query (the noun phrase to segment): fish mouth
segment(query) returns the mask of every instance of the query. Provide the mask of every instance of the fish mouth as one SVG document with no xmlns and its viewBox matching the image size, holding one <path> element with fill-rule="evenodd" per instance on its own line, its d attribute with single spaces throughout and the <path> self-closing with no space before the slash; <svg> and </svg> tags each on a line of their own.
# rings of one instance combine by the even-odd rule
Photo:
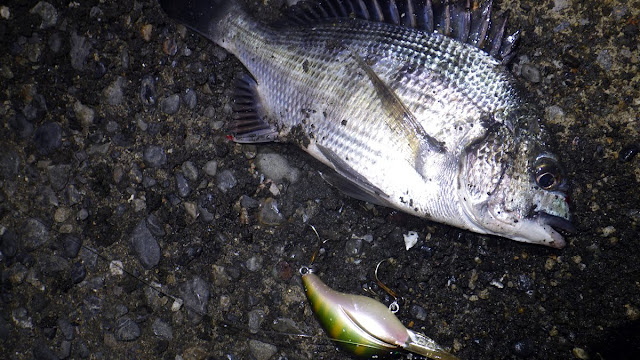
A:
<svg viewBox="0 0 640 360">
<path fill-rule="evenodd" d="M 545 229 L 552 240 L 552 241 L 546 244 L 556 248 L 563 248 L 566 244 L 566 243 L 560 231 L 570 234 L 576 233 L 576 229 L 569 219 L 543 212 L 538 212 L 536 222 Z"/>
</svg>

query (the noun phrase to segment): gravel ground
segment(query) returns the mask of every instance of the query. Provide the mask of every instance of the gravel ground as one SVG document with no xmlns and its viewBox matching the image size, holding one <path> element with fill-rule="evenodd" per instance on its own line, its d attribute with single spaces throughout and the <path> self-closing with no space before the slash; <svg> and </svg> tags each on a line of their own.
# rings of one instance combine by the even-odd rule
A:
<svg viewBox="0 0 640 360">
<path fill-rule="evenodd" d="M 226 139 L 223 127 L 228 116 L 230 85 L 243 67 L 222 49 L 166 19 L 155 1 L 88 1 L 76 2 L 10 2 L 0 6 L 0 351 L 7 359 L 348 359 L 328 341 L 306 303 L 297 269 L 308 262 L 318 243 L 312 224 L 325 242 L 316 263 L 321 277 L 336 290 L 363 295 L 368 287 L 384 302 L 389 301 L 373 282 L 374 266 L 383 259 L 393 258 L 381 268 L 381 278 L 401 295 L 400 320 L 451 348 L 462 359 L 640 359 L 640 155 L 640 71 L 640 0 L 538 1 L 494 0 L 496 8 L 510 11 L 512 22 L 523 31 L 519 52 L 512 66 L 526 88 L 539 96 L 572 185 L 570 192 L 578 233 L 569 237 L 568 247 L 558 250 L 479 235 L 419 219 L 345 197 L 318 178 L 322 166 L 291 145 L 240 146 Z M 272 18 L 282 8 L 282 0 L 249 3 L 257 17 Z M 402 235 L 415 230 L 420 237 L 416 247 L 405 251 Z M 162 296 L 151 290 L 151 284 L 164 290 Z"/>
</svg>

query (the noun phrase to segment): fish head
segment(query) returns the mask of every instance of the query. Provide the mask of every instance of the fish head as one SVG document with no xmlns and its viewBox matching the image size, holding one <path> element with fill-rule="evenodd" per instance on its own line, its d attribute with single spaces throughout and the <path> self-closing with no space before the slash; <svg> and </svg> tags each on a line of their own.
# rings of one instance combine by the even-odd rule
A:
<svg viewBox="0 0 640 360">
<path fill-rule="evenodd" d="M 476 232 L 496 235 L 518 241 L 541 244 L 561 249 L 566 244 L 563 235 L 558 231 L 574 232 L 566 192 L 568 187 L 564 171 L 556 156 L 546 149 L 546 144 L 536 132 L 526 131 L 515 131 L 507 126 L 500 126 L 496 129 L 490 130 L 480 139 L 467 146 L 461 157 L 458 184 L 459 194 L 464 218 L 468 221 L 468 227 Z"/>
</svg>

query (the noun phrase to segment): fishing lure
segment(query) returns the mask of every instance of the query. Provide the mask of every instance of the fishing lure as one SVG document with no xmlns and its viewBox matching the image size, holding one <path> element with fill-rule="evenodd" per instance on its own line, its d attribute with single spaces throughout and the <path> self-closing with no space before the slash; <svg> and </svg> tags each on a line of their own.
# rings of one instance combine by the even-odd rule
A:
<svg viewBox="0 0 640 360">
<path fill-rule="evenodd" d="M 423 334 L 407 329 L 393 313 L 383 304 L 369 297 L 358 295 L 341 293 L 330 288 L 306 266 L 300 270 L 306 295 L 316 316 L 329 337 L 339 343 L 342 348 L 360 357 L 373 357 L 386 355 L 404 351 L 421 355 L 438 360 L 457 360 L 458 358 L 445 350 L 434 341 Z"/>
</svg>

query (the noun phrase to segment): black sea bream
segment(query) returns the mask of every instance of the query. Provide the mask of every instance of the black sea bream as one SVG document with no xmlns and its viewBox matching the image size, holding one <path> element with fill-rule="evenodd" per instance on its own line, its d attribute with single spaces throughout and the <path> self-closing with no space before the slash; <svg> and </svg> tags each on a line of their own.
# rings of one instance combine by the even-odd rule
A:
<svg viewBox="0 0 640 360">
<path fill-rule="evenodd" d="M 422 217 L 479 233 L 496 235 L 519 241 L 563 247 L 565 240 L 554 228 L 571 231 L 570 214 L 565 195 L 566 183 L 556 157 L 547 149 L 548 136 L 540 126 L 541 107 L 519 93 L 515 80 L 504 65 L 513 55 L 513 47 L 518 35 L 504 36 L 506 16 L 491 19 L 492 1 L 472 1 L 438 2 L 410 0 L 341 0 L 305 1 L 291 7 L 285 18 L 273 23 L 264 23 L 248 15 L 236 1 L 220 0 L 161 1 L 161 5 L 168 15 L 205 36 L 237 57 L 251 74 L 240 81 L 234 99 L 234 118 L 229 127 L 236 141 L 247 143 L 274 141 L 294 142 L 333 170 L 325 179 L 351 196 Z"/>
</svg>

